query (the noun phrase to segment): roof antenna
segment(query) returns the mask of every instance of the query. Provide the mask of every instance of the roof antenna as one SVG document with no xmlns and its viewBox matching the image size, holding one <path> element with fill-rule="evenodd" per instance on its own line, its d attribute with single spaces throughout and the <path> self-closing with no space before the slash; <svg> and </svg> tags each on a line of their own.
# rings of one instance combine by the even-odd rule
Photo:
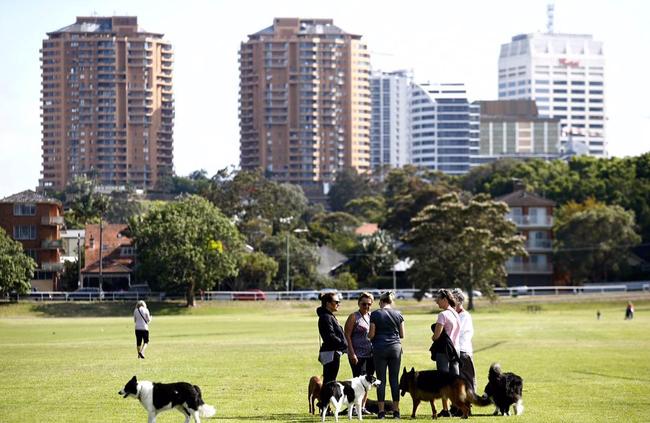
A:
<svg viewBox="0 0 650 423">
<path fill-rule="evenodd" d="M 554 31 L 554 4 L 555 3 L 551 2 L 547 5 L 547 33 L 552 34 Z"/>
</svg>

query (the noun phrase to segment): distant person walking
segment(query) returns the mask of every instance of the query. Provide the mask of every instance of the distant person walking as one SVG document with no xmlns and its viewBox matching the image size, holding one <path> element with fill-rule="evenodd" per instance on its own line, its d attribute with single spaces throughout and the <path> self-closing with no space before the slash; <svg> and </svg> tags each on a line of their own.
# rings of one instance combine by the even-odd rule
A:
<svg viewBox="0 0 650 423">
<path fill-rule="evenodd" d="M 400 418 L 399 403 L 400 396 L 399 387 L 399 373 L 401 364 L 402 348 L 401 341 L 404 337 L 404 319 L 401 313 L 393 308 L 394 296 L 393 292 L 386 292 L 380 296 L 380 309 L 372 312 L 370 318 L 369 338 L 373 347 L 373 356 L 377 377 L 382 383 L 377 387 L 378 413 L 378 419 L 385 419 L 384 405 L 387 380 L 390 384 L 393 407 L 393 418 Z M 388 379 L 385 377 L 388 368 Z"/>
<path fill-rule="evenodd" d="M 145 359 L 144 353 L 149 341 L 149 326 L 148 326 L 152 319 L 152 317 L 144 301 L 140 300 L 136 304 L 134 312 L 135 331 L 137 351 L 138 353 L 138 358 Z"/>
<path fill-rule="evenodd" d="M 336 380 L 340 365 L 340 356 L 346 352 L 348 347 L 343 330 L 333 313 L 338 311 L 340 303 L 340 296 L 336 293 L 325 293 L 320 296 L 321 302 L 321 306 L 317 308 L 316 312 L 319 318 L 318 323 L 319 334 L 322 341 L 319 354 L 319 361 L 323 366 L 323 385 L 331 381 Z"/>
<path fill-rule="evenodd" d="M 459 359 L 460 375 L 468 381 L 475 392 L 476 390 L 476 381 L 475 370 L 473 360 L 473 347 L 472 340 L 474 332 L 472 316 L 469 312 L 464 309 L 463 304 L 465 300 L 465 296 L 461 289 L 455 288 L 452 293 L 456 302 L 455 310 L 458 314 L 460 321 L 459 346 Z"/>
<path fill-rule="evenodd" d="M 625 313 L 625 320 L 629 320 L 633 319 L 634 315 L 634 307 L 632 302 L 628 302 Z"/>
</svg>

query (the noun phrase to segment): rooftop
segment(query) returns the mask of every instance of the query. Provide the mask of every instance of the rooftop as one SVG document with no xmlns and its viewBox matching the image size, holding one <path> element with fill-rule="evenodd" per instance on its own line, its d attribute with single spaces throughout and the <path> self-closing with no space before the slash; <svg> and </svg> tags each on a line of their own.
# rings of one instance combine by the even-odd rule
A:
<svg viewBox="0 0 650 423">
<path fill-rule="evenodd" d="M 61 206 L 63 205 L 59 200 L 52 198 L 47 197 L 43 195 L 32 190 L 26 190 L 16 194 L 6 197 L 0 200 L 0 203 L 10 203 L 14 204 L 19 203 L 44 203 L 55 204 Z"/>
</svg>

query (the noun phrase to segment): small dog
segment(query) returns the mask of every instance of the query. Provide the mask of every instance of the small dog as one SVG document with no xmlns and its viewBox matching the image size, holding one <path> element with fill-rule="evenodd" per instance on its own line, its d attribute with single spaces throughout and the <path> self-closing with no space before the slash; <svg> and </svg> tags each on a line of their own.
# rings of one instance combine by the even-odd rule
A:
<svg viewBox="0 0 650 423">
<path fill-rule="evenodd" d="M 522 414 L 524 409 L 522 396 L 523 386 L 523 379 L 519 376 L 513 373 L 503 373 L 498 363 L 493 363 L 489 369 L 488 382 L 485 388 L 484 397 L 488 398 L 494 403 L 496 407 L 494 415 L 509 415 L 510 406 L 514 404 L 514 415 Z"/>
<path fill-rule="evenodd" d="M 346 381 L 333 381 L 329 382 L 322 387 L 320 395 L 320 401 L 322 405 L 322 422 L 324 422 L 330 404 L 333 408 L 333 413 L 338 423 L 338 416 L 344 405 L 348 407 L 348 417 L 351 421 L 355 407 L 359 420 L 363 420 L 362 413 L 362 404 L 364 398 L 372 387 L 381 384 L 381 381 L 370 375 L 362 375 Z"/>
<path fill-rule="evenodd" d="M 375 400 L 367 399 L 365 406 L 366 411 L 376 415 L 379 413 L 378 402 Z M 386 400 L 384 403 L 384 411 L 387 413 L 391 413 L 395 411 L 395 406 L 391 400 Z"/>
<path fill-rule="evenodd" d="M 448 373 L 435 370 L 419 371 L 415 371 L 413 367 L 408 373 L 405 367 L 400 379 L 399 385 L 401 396 L 404 396 L 407 392 L 411 395 L 413 403 L 413 409 L 411 418 L 415 418 L 417 409 L 421 401 L 425 401 L 430 402 L 432 411 L 433 419 L 437 417 L 434 400 L 440 398 L 449 398 L 454 406 L 456 406 L 462 413 L 462 418 L 468 418 L 471 404 L 482 406 L 486 406 L 492 403 L 485 397 L 478 397 L 467 382 L 462 377 Z"/>
<path fill-rule="evenodd" d="M 155 423 L 157 415 L 162 412 L 174 408 L 181 412 L 185 417 L 185 423 L 189 423 L 192 416 L 195 423 L 200 423 L 200 416 L 209 418 L 215 415 L 216 411 L 213 406 L 205 404 L 202 398 L 200 387 L 184 382 L 170 383 L 166 384 L 143 381 L 138 382 L 136 376 L 133 376 L 131 380 L 118 393 L 125 398 L 131 396 L 138 399 L 142 405 L 148 412 L 148 423 Z"/>
<path fill-rule="evenodd" d="M 322 379 L 318 376 L 312 376 L 309 381 L 308 388 L 308 392 L 309 414 L 315 414 L 315 408 L 314 403 L 317 402 L 320 409 L 321 405 L 319 401 L 320 394 L 322 386 Z"/>
</svg>

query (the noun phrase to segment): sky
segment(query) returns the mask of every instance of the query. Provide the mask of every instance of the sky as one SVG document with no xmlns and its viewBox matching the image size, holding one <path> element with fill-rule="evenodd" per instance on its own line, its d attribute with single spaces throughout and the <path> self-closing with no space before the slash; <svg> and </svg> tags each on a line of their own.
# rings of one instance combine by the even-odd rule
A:
<svg viewBox="0 0 650 423">
<path fill-rule="evenodd" d="M 546 0 L 417 0 L 251 0 L 245 1 L 201 0 L 122 0 L 108 1 L 86 0 L 0 0 L 0 198 L 37 186 L 41 169 L 40 106 L 40 73 L 39 50 L 46 33 L 74 23 L 76 16 L 101 16 L 122 15 L 137 16 L 139 24 L 145 30 L 164 34 L 173 45 L 175 57 L 173 80 L 176 112 L 174 132 L 174 166 L 176 174 L 185 175 L 203 168 L 211 175 L 221 168 L 239 164 L 238 111 L 238 48 L 247 36 L 271 25 L 274 17 L 330 18 L 345 31 L 362 35 L 370 50 L 372 69 L 385 71 L 408 69 L 413 71 L 417 82 L 465 82 L 471 100 L 497 99 L 498 50 L 516 34 L 546 31 Z M 555 0 L 554 30 L 561 33 L 590 34 L 604 43 L 606 67 L 607 138 L 610 156 L 634 156 L 650 151 L 650 110 L 647 106 L 650 95 L 650 2 L 645 0 Z"/>
</svg>

